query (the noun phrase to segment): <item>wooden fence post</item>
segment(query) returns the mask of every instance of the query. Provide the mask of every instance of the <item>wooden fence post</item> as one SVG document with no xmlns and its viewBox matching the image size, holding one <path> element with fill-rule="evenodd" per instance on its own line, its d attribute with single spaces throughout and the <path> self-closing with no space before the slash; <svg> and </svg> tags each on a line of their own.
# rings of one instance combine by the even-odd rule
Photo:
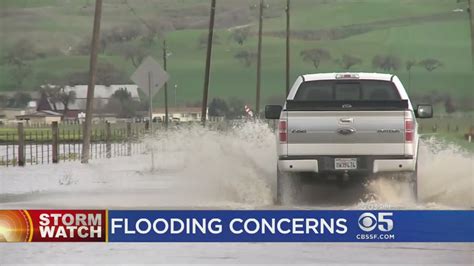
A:
<svg viewBox="0 0 474 266">
<path fill-rule="evenodd" d="M 150 127 L 150 121 L 146 121 L 145 124 L 145 131 L 149 131 Z"/>
<path fill-rule="evenodd" d="M 111 158 L 111 126 L 109 122 L 106 122 L 106 158 Z"/>
<path fill-rule="evenodd" d="M 25 164 L 25 144 L 24 127 L 23 123 L 18 123 L 18 165 L 20 166 L 24 166 Z"/>
<path fill-rule="evenodd" d="M 131 124 L 129 121 L 127 124 L 127 155 L 130 156 L 131 156 L 132 150 L 131 152 L 132 146 L 132 129 Z"/>
<path fill-rule="evenodd" d="M 52 122 L 52 163 L 58 163 L 59 161 L 58 155 L 59 147 L 59 133 L 58 122 L 54 121 L 56 122 Z"/>
</svg>

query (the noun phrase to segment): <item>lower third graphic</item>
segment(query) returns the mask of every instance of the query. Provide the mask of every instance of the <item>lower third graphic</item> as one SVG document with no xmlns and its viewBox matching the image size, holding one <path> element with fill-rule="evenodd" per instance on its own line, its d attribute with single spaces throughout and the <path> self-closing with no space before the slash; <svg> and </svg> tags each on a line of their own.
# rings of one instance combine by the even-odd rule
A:
<svg viewBox="0 0 474 266">
<path fill-rule="evenodd" d="M 27 211 L 23 210 L 0 210 L 0 242 L 31 242 L 32 236 L 32 223 L 31 218 Z"/>
</svg>

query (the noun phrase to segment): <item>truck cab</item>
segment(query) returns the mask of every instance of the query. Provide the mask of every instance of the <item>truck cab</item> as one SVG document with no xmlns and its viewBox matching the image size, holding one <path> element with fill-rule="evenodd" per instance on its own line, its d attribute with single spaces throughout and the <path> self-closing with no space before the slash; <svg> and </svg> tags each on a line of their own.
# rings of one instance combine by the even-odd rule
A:
<svg viewBox="0 0 474 266">
<path fill-rule="evenodd" d="M 300 186 L 301 176 L 311 174 L 316 179 L 336 179 L 340 185 L 351 181 L 369 178 L 386 173 L 404 173 L 408 178 L 417 197 L 417 163 L 419 140 L 417 118 L 430 118 L 434 114 L 431 105 L 420 105 L 414 108 L 403 85 L 397 76 L 390 74 L 368 73 L 326 73 L 324 74 L 310 74 L 299 76 L 291 89 L 284 104 L 280 106 L 271 105 L 266 107 L 265 114 L 267 119 L 278 119 L 277 150 L 278 155 L 277 168 L 277 202 L 282 203 L 293 196 L 289 192 L 298 193 L 296 187 Z M 291 185 L 292 189 L 284 188 Z"/>
</svg>

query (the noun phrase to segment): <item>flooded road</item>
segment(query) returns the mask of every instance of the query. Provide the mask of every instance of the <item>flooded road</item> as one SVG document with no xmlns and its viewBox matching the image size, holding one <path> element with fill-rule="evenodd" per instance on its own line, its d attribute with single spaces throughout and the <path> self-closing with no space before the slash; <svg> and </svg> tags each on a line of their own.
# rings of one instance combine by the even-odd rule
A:
<svg viewBox="0 0 474 266">
<path fill-rule="evenodd" d="M 105 160 L 94 160 L 88 166 L 75 162 L 36 166 L 2 168 L 0 172 L 0 209 L 55 208 L 140 209 L 469 209 L 473 208 L 473 156 L 459 151 L 450 146 L 441 147 L 435 140 L 425 140 L 420 151 L 419 183 L 421 202 L 415 202 L 407 184 L 389 179 L 380 179 L 359 187 L 340 189 L 334 186 L 309 186 L 304 188 L 304 201 L 296 205 L 283 207 L 274 205 L 276 175 L 274 136 L 266 125 L 253 123 L 240 126 L 231 131 L 219 132 L 199 128 L 185 129 L 147 141 L 147 146 L 154 151 L 154 169 L 151 169 L 151 156 L 147 154 Z M 49 263 L 80 262 L 108 262 L 221 263 L 270 262 L 278 261 L 282 263 L 332 263 L 407 263 L 472 263 L 473 244 L 409 243 L 373 243 L 336 244 L 330 243 L 293 244 L 257 243 L 204 244 L 177 243 L 159 244 L 96 244 L 34 243 L 30 244 L 0 244 L 1 263 L 18 263 L 32 261 Z"/>
</svg>

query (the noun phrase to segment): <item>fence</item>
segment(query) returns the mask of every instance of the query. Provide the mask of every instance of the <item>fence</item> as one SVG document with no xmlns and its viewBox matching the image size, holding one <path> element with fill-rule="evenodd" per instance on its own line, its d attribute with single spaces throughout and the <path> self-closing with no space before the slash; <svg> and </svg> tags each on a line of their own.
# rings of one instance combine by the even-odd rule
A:
<svg viewBox="0 0 474 266">
<path fill-rule="evenodd" d="M 53 123 L 49 128 L 34 128 L 26 127 L 22 124 L 18 124 L 18 128 L 4 128 L 0 129 L 0 166 L 23 166 L 27 164 L 42 164 L 57 163 L 63 161 L 69 161 L 80 160 L 82 149 L 82 127 L 79 125 L 63 125 L 60 127 L 57 123 Z M 90 159 L 118 157 L 119 156 L 128 156 L 146 151 L 144 145 L 140 139 L 146 134 L 146 128 L 143 123 L 137 124 L 128 123 L 123 125 L 113 126 L 109 123 L 98 125 L 92 130 L 90 152 Z"/>
<path fill-rule="evenodd" d="M 59 125 L 56 123 L 48 127 L 32 127 L 21 124 L 16 128 L 0 128 L 0 166 L 22 166 L 27 165 L 57 163 L 63 161 L 69 161 L 80 160 L 82 149 L 82 126 L 78 124 L 63 124 Z M 126 123 L 114 124 L 106 123 L 94 125 L 91 136 L 90 159 L 107 158 L 123 156 L 128 156 L 145 152 L 146 148 L 142 141 L 144 135 L 150 131 L 147 123 Z M 474 133 L 474 123 L 472 115 L 462 117 L 439 117 L 432 119 L 420 119 L 419 131 L 424 134 L 435 133 L 447 134 L 459 139 L 473 137 Z M 234 121 L 225 120 L 208 123 L 208 127 L 215 130 L 227 130 Z M 276 120 L 266 120 L 271 129 L 276 130 Z M 159 131 L 163 125 L 159 123 L 154 123 L 153 129 Z M 193 123 L 173 123 L 170 127 L 175 127 L 180 124 L 192 125 Z"/>
</svg>

